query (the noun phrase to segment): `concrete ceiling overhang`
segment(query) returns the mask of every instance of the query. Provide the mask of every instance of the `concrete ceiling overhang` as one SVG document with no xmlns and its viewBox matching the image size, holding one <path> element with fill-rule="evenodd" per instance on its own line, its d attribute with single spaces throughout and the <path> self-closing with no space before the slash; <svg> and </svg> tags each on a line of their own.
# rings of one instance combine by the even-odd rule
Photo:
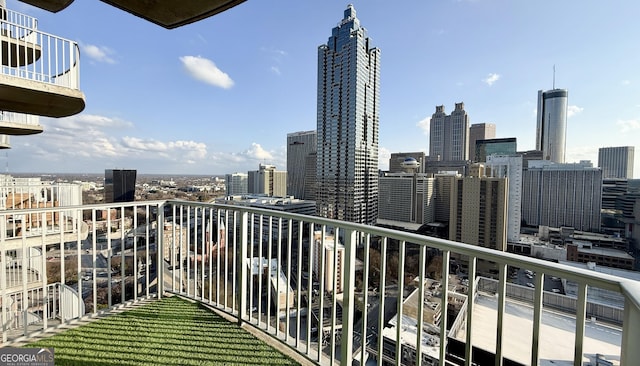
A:
<svg viewBox="0 0 640 366">
<path fill-rule="evenodd" d="M 168 29 L 172 29 L 201 20 L 225 11 L 247 0 L 191 0 L 187 1 L 167 0 L 146 0 L 142 1 L 122 0 L 101 0 L 101 1 Z M 53 12 L 57 12 L 66 8 L 74 0 L 19 0 L 22 2 Z"/>
<path fill-rule="evenodd" d="M 20 0 L 21 2 L 43 9 L 54 13 L 64 9 L 75 0 Z"/>
<path fill-rule="evenodd" d="M 186 1 L 164 0 L 130 1 L 131 0 L 100 0 L 106 3 L 166 28 L 171 29 L 195 22 L 225 11 L 245 1 L 246 0 L 232 0 Z"/>
</svg>

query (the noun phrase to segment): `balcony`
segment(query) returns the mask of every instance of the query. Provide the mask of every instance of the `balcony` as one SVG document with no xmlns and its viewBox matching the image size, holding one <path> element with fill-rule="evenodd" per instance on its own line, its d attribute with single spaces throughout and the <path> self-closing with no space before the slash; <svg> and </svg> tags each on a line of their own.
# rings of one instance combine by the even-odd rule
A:
<svg viewBox="0 0 640 366">
<path fill-rule="evenodd" d="M 2 63 L 0 70 L 0 110 L 10 112 L 53 117 L 67 117 L 81 112 L 85 106 L 84 94 L 79 90 L 79 49 L 77 43 L 40 31 L 35 18 L 6 9 L 2 9 L 0 21 L 0 59 Z M 31 124 L 25 124 L 25 132 L 16 134 L 29 134 L 41 132 Z M 8 127 L 7 123 L 20 123 L 20 121 L 3 120 L 2 128 L 17 129 L 21 125 Z"/>
<path fill-rule="evenodd" d="M 99 205 L 16 208 L 0 211 L 0 261 L 5 270 L 0 272 L 0 295 L 2 299 L 3 345 L 19 345 L 44 338 L 54 330 L 59 332 L 113 312 L 127 313 L 131 322 L 141 322 L 151 317 L 134 310 L 139 303 L 161 304 L 168 298 L 180 297 L 195 302 L 313 364 L 357 364 L 486 365 L 583 365 L 601 363 L 632 365 L 640 358 L 640 351 L 636 344 L 640 322 L 640 282 L 488 249 L 398 231 L 264 209 L 177 201 L 155 201 Z M 531 276 L 531 286 L 521 286 L 510 279 L 519 272 Z M 94 333 L 96 344 L 116 336 Z M 497 278 L 485 278 L 486 268 L 492 268 Z M 466 268 L 465 274 L 453 275 L 454 268 Z M 562 289 L 557 292 L 548 290 L 548 282 Z"/>
<path fill-rule="evenodd" d="M 43 132 L 43 128 L 39 123 L 39 116 L 27 114 L 0 111 L 0 134 L 13 135 L 28 135 L 37 134 Z"/>
</svg>

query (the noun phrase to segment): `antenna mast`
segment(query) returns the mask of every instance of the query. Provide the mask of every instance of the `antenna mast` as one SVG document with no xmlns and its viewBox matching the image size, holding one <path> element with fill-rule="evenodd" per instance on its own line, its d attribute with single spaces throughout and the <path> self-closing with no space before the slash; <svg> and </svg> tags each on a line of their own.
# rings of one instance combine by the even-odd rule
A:
<svg viewBox="0 0 640 366">
<path fill-rule="evenodd" d="M 555 63 L 553 66 L 553 82 L 552 87 L 553 85 L 552 89 L 555 89 Z"/>
</svg>

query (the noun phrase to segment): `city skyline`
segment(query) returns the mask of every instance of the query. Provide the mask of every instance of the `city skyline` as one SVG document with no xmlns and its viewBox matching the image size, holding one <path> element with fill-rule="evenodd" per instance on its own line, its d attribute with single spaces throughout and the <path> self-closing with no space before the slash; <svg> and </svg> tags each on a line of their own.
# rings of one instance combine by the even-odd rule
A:
<svg viewBox="0 0 640 366">
<path fill-rule="evenodd" d="M 45 132 L 36 136 L 20 136 L 11 138 L 13 148 L 0 155 L 8 173 L 97 173 L 112 168 L 136 169 L 141 174 L 191 174 L 216 175 L 253 170 L 260 162 L 286 168 L 286 134 L 315 128 L 317 47 L 326 41 L 326 29 L 336 26 L 335 15 L 343 11 L 347 3 L 280 3 L 276 6 L 248 1 L 214 18 L 169 31 L 99 2 L 75 2 L 60 13 L 52 14 L 13 0 L 7 0 L 7 8 L 37 17 L 39 28 L 81 43 L 81 89 L 87 97 L 87 107 L 80 115 L 62 119 L 40 118 Z M 640 5 L 627 1 L 614 8 L 599 3 L 586 8 L 556 3 L 550 13 L 548 3 L 518 4 L 477 0 L 424 4 L 416 1 L 404 7 L 379 1 L 353 3 L 377 47 L 382 50 L 380 101 L 380 169 L 386 169 L 391 152 L 429 151 L 428 122 L 435 105 L 444 105 L 448 114 L 455 103 L 464 102 L 471 123 L 496 123 L 498 138 L 517 137 L 519 151 L 535 148 L 537 91 L 552 89 L 552 65 L 556 65 L 555 87 L 569 89 L 566 162 L 588 159 L 596 166 L 599 147 L 638 146 L 640 131 L 640 80 L 634 71 L 640 57 L 627 30 L 635 25 L 633 17 Z M 634 176 L 640 173 L 640 159 L 635 159 Z M 456 14 L 457 22 L 437 14 Z M 602 27 L 588 26 L 594 22 Z"/>
</svg>

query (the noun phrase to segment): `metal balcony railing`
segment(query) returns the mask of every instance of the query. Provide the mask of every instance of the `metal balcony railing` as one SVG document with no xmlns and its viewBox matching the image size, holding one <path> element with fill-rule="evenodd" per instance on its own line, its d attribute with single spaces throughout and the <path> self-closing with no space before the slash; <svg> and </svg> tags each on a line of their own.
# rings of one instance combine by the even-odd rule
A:
<svg viewBox="0 0 640 366">
<path fill-rule="evenodd" d="M 606 274 L 464 244 L 399 231 L 264 209 L 177 201 L 156 201 L 44 208 L 28 210 L 0 211 L 0 219 L 10 229 L 13 216 L 38 217 L 43 224 L 37 237 L 28 237 L 26 231 L 4 230 L 0 233 L 0 261 L 6 271 L 0 271 L 0 294 L 2 301 L 3 344 L 27 338 L 49 328 L 132 301 L 173 293 L 199 301 L 228 314 L 283 343 L 316 364 L 397 364 L 410 365 L 541 364 L 552 362 L 579 365 L 606 361 L 630 366 L 640 359 L 640 350 L 636 345 L 640 323 L 640 283 Z M 577 288 L 576 297 L 546 289 L 548 282 L 560 288 Z M 614 294 L 608 302 L 587 297 L 589 293 L 604 292 Z M 530 287 L 511 282 L 514 275 L 531 277 Z M 87 236 L 82 235 L 82 226 L 90 228 Z"/>
<path fill-rule="evenodd" d="M 76 42 L 40 31 L 37 27 L 37 20 L 29 16 L 6 9 L 1 9 L 4 16 L 0 21 L 0 32 L 2 36 L 3 46 L 0 52 L 2 63 L 1 74 L 39 82 L 47 83 L 79 90 L 79 48 Z"/>
</svg>

